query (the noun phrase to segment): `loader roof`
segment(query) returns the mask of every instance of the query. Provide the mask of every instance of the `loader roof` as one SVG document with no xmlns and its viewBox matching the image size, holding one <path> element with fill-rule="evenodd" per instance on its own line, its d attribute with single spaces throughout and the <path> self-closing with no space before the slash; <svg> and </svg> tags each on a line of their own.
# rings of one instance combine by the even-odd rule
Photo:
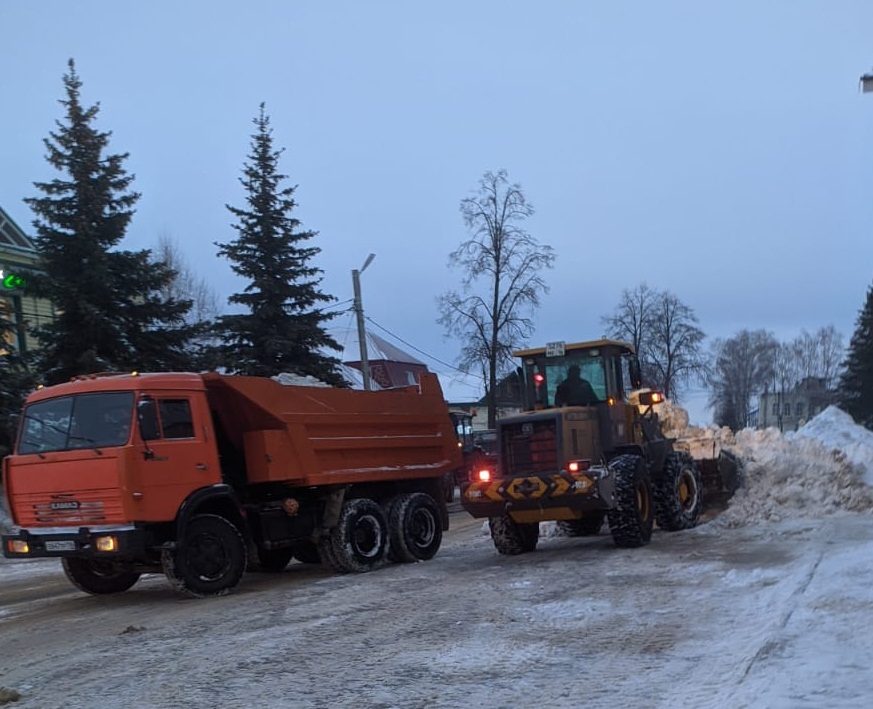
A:
<svg viewBox="0 0 873 709">
<path fill-rule="evenodd" d="M 634 355 L 635 350 L 632 344 L 622 341 L 607 339 L 601 339 L 597 340 L 571 343 L 564 343 L 564 350 L 581 350 L 613 346 L 623 349 Z M 547 354 L 548 346 L 540 347 L 514 351 L 513 356 L 518 357 L 533 356 Z"/>
</svg>

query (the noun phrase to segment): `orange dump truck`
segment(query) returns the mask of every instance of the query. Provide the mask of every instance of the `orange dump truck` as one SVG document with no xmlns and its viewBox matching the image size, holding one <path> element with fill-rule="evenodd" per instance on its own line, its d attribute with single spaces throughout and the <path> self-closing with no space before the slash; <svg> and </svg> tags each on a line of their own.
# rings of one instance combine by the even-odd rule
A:
<svg viewBox="0 0 873 709">
<path fill-rule="evenodd" d="M 463 463 L 436 375 L 423 374 L 420 385 L 380 392 L 284 385 L 267 378 L 205 374 L 133 374 L 90 376 L 33 392 L 25 403 L 14 454 L 3 459 L 3 482 L 15 529 L 2 536 L 3 553 L 8 558 L 59 557 L 72 584 L 91 594 L 126 592 L 143 573 L 163 572 L 178 591 L 197 597 L 223 595 L 235 587 L 246 570 L 280 571 L 294 558 L 307 563 L 323 562 L 339 572 L 368 572 L 390 561 L 409 562 L 433 558 L 449 525 L 443 486 L 445 475 Z"/>
</svg>

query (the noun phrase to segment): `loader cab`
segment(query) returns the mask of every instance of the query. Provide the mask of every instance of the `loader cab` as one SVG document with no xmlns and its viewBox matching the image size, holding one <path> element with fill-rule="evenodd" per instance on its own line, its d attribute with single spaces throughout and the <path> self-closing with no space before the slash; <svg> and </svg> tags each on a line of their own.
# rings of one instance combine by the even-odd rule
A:
<svg viewBox="0 0 873 709">
<path fill-rule="evenodd" d="M 630 391 L 640 386 L 640 367 L 632 346 L 626 343 L 608 340 L 576 343 L 552 342 L 545 347 L 516 352 L 515 356 L 520 358 L 521 364 L 519 371 L 522 383 L 523 397 L 523 409 L 529 411 L 566 405 L 559 395 L 559 386 L 578 370 L 579 376 L 590 384 L 595 398 L 588 405 L 612 405 L 627 402 Z"/>
</svg>

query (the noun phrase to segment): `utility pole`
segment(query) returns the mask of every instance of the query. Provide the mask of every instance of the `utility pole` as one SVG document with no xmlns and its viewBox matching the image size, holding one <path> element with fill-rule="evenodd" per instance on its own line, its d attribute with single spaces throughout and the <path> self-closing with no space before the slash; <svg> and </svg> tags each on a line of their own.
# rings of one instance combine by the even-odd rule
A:
<svg viewBox="0 0 873 709">
<path fill-rule="evenodd" d="M 358 335 L 360 350 L 360 356 L 363 385 L 365 390 L 371 390 L 370 379 L 370 372 L 367 351 L 366 336 L 360 286 L 360 275 L 370 265 L 376 254 L 370 253 L 360 270 L 355 269 L 352 272 L 354 300 L 353 308 L 356 314 Z"/>
</svg>

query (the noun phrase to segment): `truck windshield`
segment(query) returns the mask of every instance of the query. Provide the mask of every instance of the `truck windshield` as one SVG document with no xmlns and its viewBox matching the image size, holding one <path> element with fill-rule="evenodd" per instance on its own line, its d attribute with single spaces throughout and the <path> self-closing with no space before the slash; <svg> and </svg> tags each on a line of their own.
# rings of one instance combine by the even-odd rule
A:
<svg viewBox="0 0 873 709">
<path fill-rule="evenodd" d="M 17 449 L 17 454 L 27 454 L 76 449 L 118 446 L 127 443 L 130 437 L 134 398 L 133 392 L 106 392 L 60 397 L 37 402 L 26 407 L 22 419 Z"/>
</svg>

